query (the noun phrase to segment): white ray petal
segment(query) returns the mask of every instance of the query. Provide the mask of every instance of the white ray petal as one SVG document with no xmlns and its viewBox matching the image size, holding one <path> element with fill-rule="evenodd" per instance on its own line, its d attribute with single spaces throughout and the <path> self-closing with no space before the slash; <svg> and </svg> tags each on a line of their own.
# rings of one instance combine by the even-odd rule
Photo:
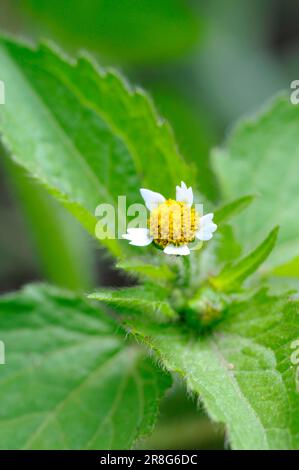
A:
<svg viewBox="0 0 299 470">
<path fill-rule="evenodd" d="M 209 232 L 214 233 L 217 229 L 217 225 L 213 223 L 209 223 L 205 225 L 204 226 L 205 230 Z"/>
<path fill-rule="evenodd" d="M 169 255 L 189 255 L 190 253 L 190 251 L 187 245 L 177 246 L 170 244 L 163 250 L 164 252 L 165 253 Z"/>
<path fill-rule="evenodd" d="M 176 200 L 180 202 L 184 202 L 189 205 L 192 206 L 193 202 L 193 194 L 192 187 L 187 188 L 186 184 L 182 181 L 181 184 L 181 186 L 176 186 Z"/>
<path fill-rule="evenodd" d="M 210 213 L 206 214 L 200 218 L 200 223 L 204 225 L 204 224 L 209 223 L 211 222 L 214 216 L 214 213 Z"/>
<path fill-rule="evenodd" d="M 122 238 L 129 240 L 129 244 L 137 246 L 146 246 L 150 244 L 154 238 L 150 237 L 149 230 L 145 228 L 128 228 L 126 234 L 122 235 Z"/>
<path fill-rule="evenodd" d="M 213 237 L 213 233 L 217 230 L 217 225 L 212 222 L 214 215 L 212 212 L 201 217 L 199 223 L 199 228 L 196 234 L 196 238 L 203 241 L 207 241 L 211 239 Z"/>
<path fill-rule="evenodd" d="M 210 240 L 213 236 L 214 235 L 210 232 L 208 232 L 208 233 L 203 230 L 199 230 L 196 234 L 196 238 L 202 241 L 206 241 Z"/>
<path fill-rule="evenodd" d="M 162 203 L 166 201 L 165 200 L 164 196 L 159 193 L 143 188 L 141 188 L 140 191 L 141 195 L 143 198 L 146 206 L 150 211 L 157 207 L 157 206 Z"/>
</svg>

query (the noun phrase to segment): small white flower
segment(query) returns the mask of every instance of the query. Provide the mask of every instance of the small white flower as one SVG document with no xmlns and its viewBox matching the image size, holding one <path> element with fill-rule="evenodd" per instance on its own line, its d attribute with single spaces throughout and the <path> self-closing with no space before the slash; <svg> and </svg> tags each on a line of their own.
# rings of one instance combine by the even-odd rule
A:
<svg viewBox="0 0 299 470">
<path fill-rule="evenodd" d="M 154 242 L 158 247 L 162 248 L 165 254 L 174 255 L 189 255 L 190 251 L 188 244 L 193 242 L 197 239 L 203 241 L 209 241 L 212 237 L 218 226 L 213 222 L 213 212 L 200 217 L 193 206 L 193 192 L 191 187 L 187 188 L 185 183 L 181 181 L 181 186 L 176 186 L 176 200 L 169 199 L 167 200 L 159 193 L 142 188 L 139 190 L 146 206 L 150 210 L 149 224 L 149 228 L 128 228 L 127 233 L 121 237 L 128 240 L 131 245 L 140 246 L 146 246 Z"/>
</svg>

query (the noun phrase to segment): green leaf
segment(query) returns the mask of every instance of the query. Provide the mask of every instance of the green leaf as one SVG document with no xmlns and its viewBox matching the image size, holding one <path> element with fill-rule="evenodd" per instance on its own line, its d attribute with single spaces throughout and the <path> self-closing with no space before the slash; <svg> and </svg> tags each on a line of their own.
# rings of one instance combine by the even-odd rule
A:
<svg viewBox="0 0 299 470">
<path fill-rule="evenodd" d="M 210 278 L 210 283 L 219 290 L 226 291 L 237 289 L 241 286 L 244 280 L 256 271 L 259 267 L 267 258 L 274 248 L 277 238 L 279 228 L 275 227 L 270 233 L 266 239 L 251 253 L 233 265 L 230 264 L 226 265 L 220 274 L 214 278 Z"/>
<path fill-rule="evenodd" d="M 130 88 L 116 72 L 99 69 L 90 58 L 82 57 L 75 63 L 71 63 L 45 45 L 36 50 L 3 39 L 0 43 L 0 56 L 1 78 L 5 83 L 7 104 L 0 109 L 0 130 L 3 142 L 15 161 L 46 186 L 51 193 L 58 197 L 94 236 L 96 220 L 94 213 L 99 203 L 117 204 L 119 195 L 126 195 L 128 204 L 142 202 L 139 192 L 140 186 L 146 186 L 154 190 L 162 191 L 169 197 L 175 190 L 175 185 L 182 179 L 190 183 L 189 170 L 180 156 L 170 127 L 158 117 L 147 95 L 139 89 Z M 128 244 L 117 239 L 106 239 L 102 241 L 117 256 L 130 249 Z M 121 221 L 126 221 L 124 210 L 119 212 Z"/>
<path fill-rule="evenodd" d="M 136 1 L 128 0 L 86 0 L 83 8 L 81 0 L 66 0 L 62 3 L 58 0 L 23 0 L 20 7 L 36 21 L 29 24 L 31 35 L 34 28 L 45 37 L 45 30 L 48 36 L 53 36 L 72 49 L 84 47 L 100 53 L 101 57 L 121 63 L 144 65 L 159 63 L 163 61 L 173 59 L 187 51 L 197 41 L 199 29 L 198 19 L 189 6 L 179 0 L 140 0 Z"/>
<path fill-rule="evenodd" d="M 273 226 L 280 224 L 280 230 L 276 250 L 266 263 L 266 268 L 270 269 L 286 262 L 299 255 L 299 227 L 297 222 L 298 202 L 298 186 L 297 169 L 299 154 L 298 129 L 299 121 L 299 108 L 290 103 L 289 96 L 280 96 L 260 114 L 251 119 L 247 119 L 240 123 L 230 138 L 225 151 L 216 153 L 213 160 L 217 175 L 221 183 L 225 200 L 239 197 L 243 194 L 259 194 L 259 198 L 250 206 L 246 212 L 237 216 L 234 220 L 234 226 L 238 240 L 242 240 L 245 249 L 249 251 Z"/>
<path fill-rule="evenodd" d="M 255 200 L 255 196 L 249 195 L 237 199 L 216 209 L 214 212 L 214 217 L 215 223 L 220 224 L 226 222 L 236 215 L 244 210 Z"/>
<path fill-rule="evenodd" d="M 255 196 L 245 196 L 225 204 L 214 210 L 214 220 L 218 227 L 217 231 L 214 236 L 214 242 L 211 244 L 207 244 L 202 252 L 199 260 L 201 269 L 201 273 L 203 277 L 211 277 L 211 273 L 216 274 L 225 263 L 230 263 L 239 258 L 242 253 L 242 246 L 236 238 L 233 228 L 229 225 L 226 224 L 226 222 L 244 210 L 254 201 Z"/>
<path fill-rule="evenodd" d="M 225 321 L 221 323 L 208 335 L 200 336 L 179 324 L 158 326 L 152 322 L 147 323 L 136 318 L 128 322 L 129 330 L 156 352 L 161 363 L 170 371 L 178 373 L 186 380 L 189 391 L 198 394 L 210 416 L 214 421 L 226 423 L 229 441 L 233 449 L 299 449 L 299 428 L 298 371 L 290 355 L 294 352 L 294 341 L 299 339 L 299 303 L 290 301 L 286 295 L 280 298 L 271 297 L 263 290 L 249 298 L 233 302 L 228 308 Z"/>
<path fill-rule="evenodd" d="M 130 448 L 138 438 L 151 430 L 158 412 L 158 402 L 169 384 L 169 378 L 145 357 L 141 350 L 124 339 L 117 324 L 85 301 L 69 293 L 45 286 L 30 286 L 19 293 L 0 297 L 0 338 L 5 343 L 6 363 L 0 367 L 0 445 L 2 449 L 122 449 Z"/>
<path fill-rule="evenodd" d="M 5 159 L 7 173 L 9 177 L 12 188 L 16 194 L 17 203 L 19 204 L 24 215 L 29 237 L 32 241 L 33 248 L 36 255 L 37 261 L 42 273 L 48 281 L 62 287 L 79 291 L 90 289 L 94 284 L 93 275 L 93 259 L 94 251 L 86 234 L 78 223 L 35 181 L 28 178 L 23 169 L 16 166 L 10 160 Z"/>
<path fill-rule="evenodd" d="M 299 257 L 295 258 L 289 262 L 274 269 L 272 272 L 275 276 L 282 277 L 299 277 Z"/>
<path fill-rule="evenodd" d="M 156 285 L 147 285 L 135 287 L 115 290 L 102 289 L 88 295 L 88 298 L 98 300 L 114 308 L 114 310 L 123 315 L 145 315 L 151 318 L 155 318 L 158 323 L 167 322 L 178 319 L 177 313 L 173 310 L 168 301 L 167 298 L 168 291 Z"/>
<path fill-rule="evenodd" d="M 124 270 L 129 273 L 132 273 L 142 278 L 148 278 L 155 281 L 167 281 L 175 279 L 175 273 L 169 268 L 167 264 L 156 265 L 150 264 L 140 261 L 126 261 L 117 263 L 116 267 Z"/>
</svg>

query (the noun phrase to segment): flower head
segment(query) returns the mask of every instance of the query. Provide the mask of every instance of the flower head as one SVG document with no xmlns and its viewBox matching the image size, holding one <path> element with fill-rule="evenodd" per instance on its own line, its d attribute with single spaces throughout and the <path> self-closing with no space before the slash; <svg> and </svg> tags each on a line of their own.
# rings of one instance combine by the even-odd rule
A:
<svg viewBox="0 0 299 470">
<path fill-rule="evenodd" d="M 127 239 L 131 245 L 140 246 L 147 246 L 153 242 L 157 247 L 163 249 L 164 253 L 172 255 L 190 255 L 190 250 L 188 245 L 196 240 L 206 241 L 211 239 L 218 226 L 212 222 L 214 214 L 212 213 L 200 216 L 193 204 L 193 192 L 191 187 L 187 188 L 185 183 L 181 181 L 181 186 L 176 186 L 176 200 L 169 199 L 167 200 L 159 193 L 142 188 L 140 192 L 150 213 L 147 228 L 129 228 L 123 238 Z"/>
</svg>

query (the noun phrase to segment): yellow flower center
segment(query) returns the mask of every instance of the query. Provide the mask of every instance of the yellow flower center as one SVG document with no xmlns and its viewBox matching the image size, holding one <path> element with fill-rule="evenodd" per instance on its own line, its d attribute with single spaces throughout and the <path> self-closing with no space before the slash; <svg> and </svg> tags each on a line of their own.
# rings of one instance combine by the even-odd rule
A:
<svg viewBox="0 0 299 470">
<path fill-rule="evenodd" d="M 186 203 L 169 199 L 153 210 L 152 210 L 148 221 L 149 225 L 150 234 L 153 238 L 155 244 L 164 249 L 167 245 L 172 244 L 176 246 L 184 245 L 195 240 L 195 234 L 199 225 L 199 215 L 194 208 L 190 208 Z"/>
</svg>

